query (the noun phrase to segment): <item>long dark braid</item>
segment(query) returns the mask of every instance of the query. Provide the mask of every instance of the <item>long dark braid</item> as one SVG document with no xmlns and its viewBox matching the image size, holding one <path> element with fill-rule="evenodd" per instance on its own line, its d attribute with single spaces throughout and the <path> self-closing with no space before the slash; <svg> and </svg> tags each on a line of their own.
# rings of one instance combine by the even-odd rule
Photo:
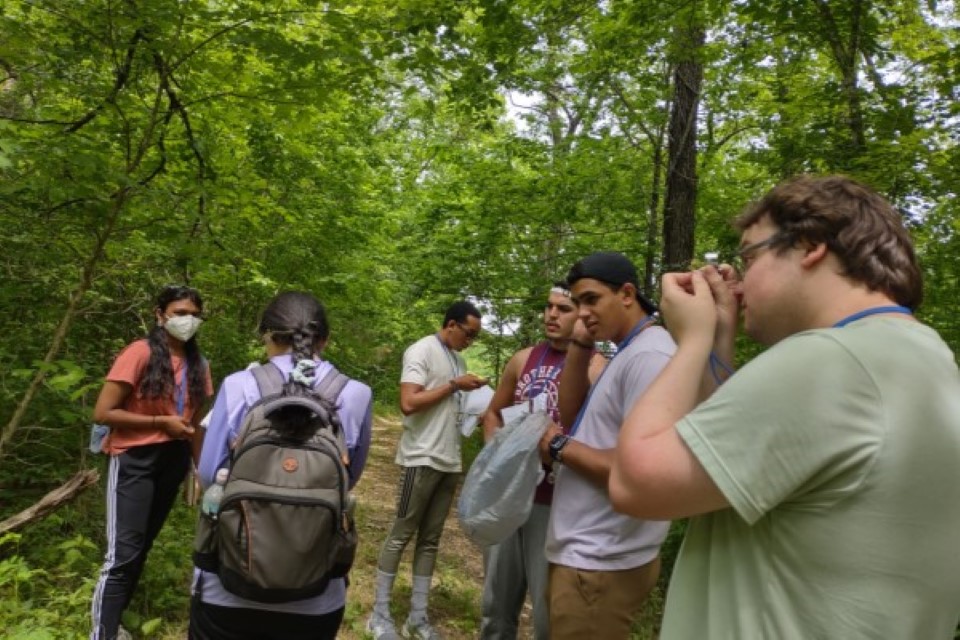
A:
<svg viewBox="0 0 960 640">
<path fill-rule="evenodd" d="M 302 292 L 287 292 L 277 295 L 264 310 L 259 326 L 260 335 L 268 335 L 273 342 L 278 345 L 291 347 L 291 356 L 295 371 L 302 361 L 313 361 L 317 344 L 328 337 L 329 331 L 325 310 L 321 302 L 310 294 Z M 316 426 L 314 422 L 315 416 L 303 411 L 298 411 L 299 407 L 291 407 L 284 419 L 277 422 L 290 428 L 287 435 L 294 438 L 302 438 L 314 433 Z M 288 392 L 305 393 L 311 391 L 313 385 L 297 380 L 292 374 L 286 384 Z M 304 374 L 312 381 L 315 374 L 315 366 L 304 369 L 300 367 Z"/>
<path fill-rule="evenodd" d="M 173 394 L 176 385 L 166 331 L 161 325 L 155 325 L 146 336 L 150 350 L 150 358 L 139 387 L 140 394 L 148 398 L 162 398 Z M 206 365 L 201 355 L 195 336 L 184 343 L 186 362 L 188 368 L 187 389 L 191 405 L 198 408 L 206 398 Z M 157 297 L 155 307 L 162 315 L 169 304 L 178 300 L 189 299 L 202 311 L 203 307 L 202 299 L 195 289 L 183 286 L 168 286 L 163 289 Z"/>
</svg>

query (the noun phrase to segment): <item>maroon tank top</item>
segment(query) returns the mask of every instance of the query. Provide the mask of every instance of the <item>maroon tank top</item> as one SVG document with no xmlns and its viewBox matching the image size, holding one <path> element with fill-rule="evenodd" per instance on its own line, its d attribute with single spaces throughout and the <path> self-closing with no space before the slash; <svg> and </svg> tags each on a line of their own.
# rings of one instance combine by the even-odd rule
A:
<svg viewBox="0 0 960 640">
<path fill-rule="evenodd" d="M 519 377 L 514 393 L 514 402 L 518 404 L 529 400 L 541 394 L 547 394 L 547 408 L 552 419 L 559 425 L 560 421 L 558 402 L 559 378 L 565 359 L 565 352 L 554 350 L 546 340 L 535 346 L 528 357 Z M 544 465 L 544 478 L 537 486 L 534 501 L 538 504 L 552 504 L 553 486 L 547 479 L 551 470 L 548 465 Z M 562 424 L 561 429 L 566 430 Z"/>
</svg>

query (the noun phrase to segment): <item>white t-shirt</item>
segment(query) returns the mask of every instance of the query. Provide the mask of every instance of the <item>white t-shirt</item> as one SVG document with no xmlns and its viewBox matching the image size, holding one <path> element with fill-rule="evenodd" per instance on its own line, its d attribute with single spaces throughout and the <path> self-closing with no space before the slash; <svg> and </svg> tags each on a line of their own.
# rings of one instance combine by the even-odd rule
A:
<svg viewBox="0 0 960 640">
<path fill-rule="evenodd" d="M 573 470 L 561 465 L 557 475 L 546 543 L 546 556 L 549 562 L 579 569 L 612 571 L 631 569 L 645 565 L 656 557 L 669 529 L 669 521 L 645 521 L 614 512 L 605 488 L 600 488 Z M 621 352 L 614 357 L 592 389 L 584 415 L 573 439 L 598 449 L 610 449 L 615 447 L 624 418 L 646 388 L 660 373 L 676 350 L 676 345 L 666 330 L 657 325 L 643 331 Z"/>
<path fill-rule="evenodd" d="M 456 419 L 465 399 L 465 392 L 458 392 L 428 408 L 403 418 L 404 428 L 394 461 L 401 466 L 428 466 L 439 471 L 457 473 L 461 471 L 460 435 Z M 404 354 L 401 382 L 421 385 L 427 390 L 448 385 L 450 380 L 466 373 L 466 365 L 460 354 L 445 347 L 435 334 L 421 339 L 409 347 Z"/>
</svg>

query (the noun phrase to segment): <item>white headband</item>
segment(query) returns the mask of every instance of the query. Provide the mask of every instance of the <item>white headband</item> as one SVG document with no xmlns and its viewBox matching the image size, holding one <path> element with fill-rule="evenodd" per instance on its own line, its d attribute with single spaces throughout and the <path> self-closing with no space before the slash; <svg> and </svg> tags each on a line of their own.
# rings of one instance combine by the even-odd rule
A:
<svg viewBox="0 0 960 640">
<path fill-rule="evenodd" d="M 570 298 L 571 294 L 569 290 L 559 286 L 555 286 L 550 289 L 550 293 L 556 293 L 564 296 Z"/>
</svg>

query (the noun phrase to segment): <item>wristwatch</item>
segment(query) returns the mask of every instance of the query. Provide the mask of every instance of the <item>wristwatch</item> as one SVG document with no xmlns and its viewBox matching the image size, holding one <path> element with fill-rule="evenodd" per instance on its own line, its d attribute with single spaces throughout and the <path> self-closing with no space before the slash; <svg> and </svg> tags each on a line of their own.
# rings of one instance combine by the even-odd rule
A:
<svg viewBox="0 0 960 640">
<path fill-rule="evenodd" d="M 557 434 L 551 438 L 548 444 L 549 453 L 551 458 L 552 459 L 557 462 L 562 463 L 562 452 L 569 440 L 569 435 Z"/>
</svg>

